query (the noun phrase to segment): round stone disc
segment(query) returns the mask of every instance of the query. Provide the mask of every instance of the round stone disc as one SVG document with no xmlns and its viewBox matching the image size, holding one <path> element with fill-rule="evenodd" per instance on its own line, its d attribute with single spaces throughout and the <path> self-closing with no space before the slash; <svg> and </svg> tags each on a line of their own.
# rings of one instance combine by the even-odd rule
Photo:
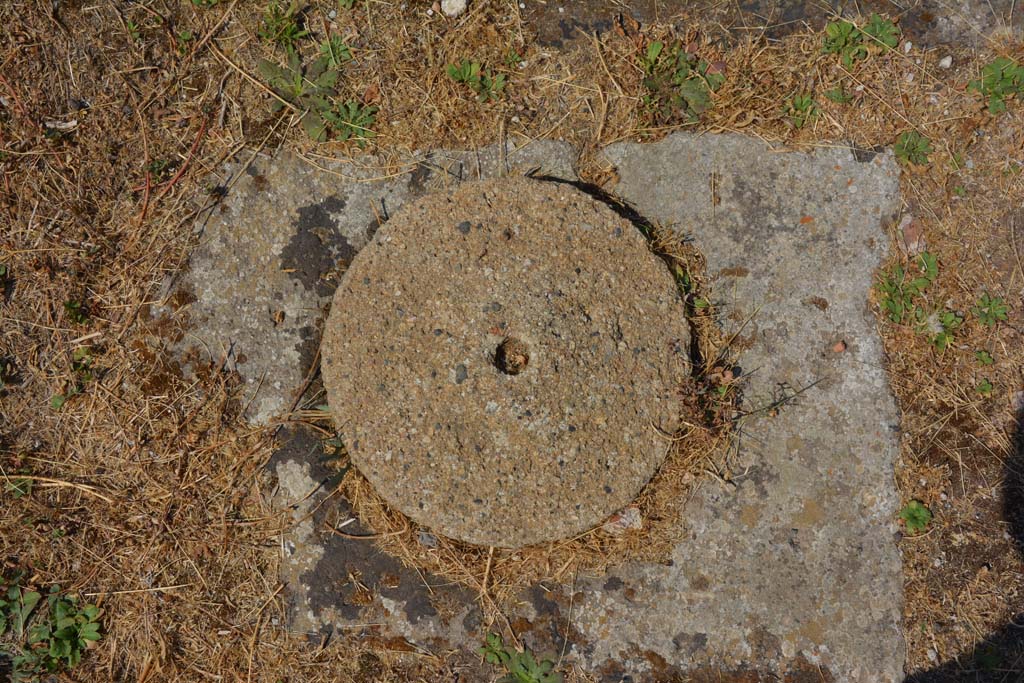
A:
<svg viewBox="0 0 1024 683">
<path fill-rule="evenodd" d="M 630 222 L 572 186 L 519 177 L 463 184 L 451 192 L 430 195 L 405 206 L 381 227 L 348 269 L 334 298 L 322 345 L 323 375 L 331 409 L 352 461 L 391 505 L 437 533 L 473 544 L 514 547 L 565 538 L 587 530 L 632 501 L 665 458 L 679 415 L 678 391 L 688 371 L 689 332 L 679 292 L 665 264 L 649 250 L 646 240 Z"/>
</svg>

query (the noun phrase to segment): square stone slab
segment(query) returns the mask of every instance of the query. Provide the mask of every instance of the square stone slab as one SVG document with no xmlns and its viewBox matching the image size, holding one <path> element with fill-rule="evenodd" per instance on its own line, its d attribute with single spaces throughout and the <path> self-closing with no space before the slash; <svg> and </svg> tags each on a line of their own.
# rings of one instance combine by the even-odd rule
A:
<svg viewBox="0 0 1024 683">
<path fill-rule="evenodd" d="M 889 242 L 882 224 L 898 208 L 898 172 L 891 154 L 839 148 L 789 154 L 745 137 L 677 134 L 653 145 L 619 144 L 605 150 L 621 179 L 612 189 L 649 219 L 666 223 L 694 239 L 705 255 L 726 330 L 734 333 L 746 382 L 738 451 L 729 485 L 707 478 L 687 505 L 681 524 L 687 534 L 667 565 L 627 564 L 602 577 L 580 577 L 573 586 L 538 585 L 524 594 L 520 638 L 537 652 L 565 653 L 561 669 L 577 666 L 608 682 L 662 680 L 682 672 L 700 680 L 793 680 L 896 681 L 902 679 L 901 577 L 894 522 L 897 500 L 891 471 L 897 452 L 898 417 L 885 375 L 881 343 L 866 299 Z M 235 187 L 203 227 L 203 239 L 187 271 L 170 287 L 172 304 L 156 314 L 173 318 L 181 332 L 160 343 L 184 365 L 222 362 L 246 383 L 249 419 L 266 423 L 288 409 L 312 362 L 336 264 L 351 257 L 401 202 L 452 181 L 533 170 L 573 180 L 573 150 L 562 144 L 537 142 L 519 150 L 494 147 L 476 152 L 437 152 L 413 159 L 400 173 L 382 176 L 363 160 L 334 163 L 321 171 L 291 154 L 233 167 Z M 469 663 L 484 634 L 473 593 L 403 569 L 368 543 L 329 533 L 350 518 L 343 502 L 330 501 L 317 438 L 287 430 L 271 466 L 280 478 L 275 504 L 290 511 L 297 524 L 282 536 L 282 569 L 296 630 L 312 633 L 332 631 L 379 639 L 383 647 L 464 652 Z M 463 674 L 466 681 L 491 680 L 487 667 Z M 353 522 L 342 528 L 355 535 L 368 532 Z M 788 397 L 774 417 L 767 408 Z M 846 351 L 831 350 L 842 339 Z"/>
<path fill-rule="evenodd" d="M 781 675 L 808 667 L 840 681 L 902 681 L 904 648 L 900 628 L 902 581 L 894 521 L 897 504 L 892 468 L 897 454 L 898 413 L 887 382 L 882 347 L 867 300 L 875 272 L 886 254 L 888 239 L 882 225 L 898 208 L 898 170 L 891 154 L 834 147 L 807 153 L 781 153 L 745 136 L 676 134 L 656 144 L 616 144 L 605 151 L 621 179 L 613 190 L 646 217 L 692 237 L 707 259 L 708 272 L 726 331 L 735 335 L 742 375 L 746 377 L 737 456 L 728 485 L 706 480 L 684 511 L 685 540 L 676 548 L 668 566 L 629 565 L 577 587 L 573 623 L 590 645 L 582 654 L 592 668 L 608 667 L 636 675 L 656 661 L 685 670 L 769 670 Z M 775 416 L 770 406 L 790 396 Z"/>
</svg>

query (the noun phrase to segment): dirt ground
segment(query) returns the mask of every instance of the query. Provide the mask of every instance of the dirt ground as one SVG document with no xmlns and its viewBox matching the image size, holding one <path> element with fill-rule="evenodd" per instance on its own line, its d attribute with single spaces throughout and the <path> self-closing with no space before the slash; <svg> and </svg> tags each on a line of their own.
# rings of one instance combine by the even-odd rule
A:
<svg viewBox="0 0 1024 683">
<path fill-rule="evenodd" d="M 276 570 L 280 524 L 267 502 L 272 430 L 253 429 L 241 421 L 236 379 L 214 364 L 199 379 L 187 380 L 142 341 L 150 306 L 160 302 L 160 283 L 187 263 L 196 212 L 224 191 L 206 184 L 221 161 L 244 150 L 290 148 L 328 157 L 361 153 L 354 141 L 311 142 L 288 106 L 278 113 L 257 65 L 261 57 L 284 64 L 285 50 L 260 36 L 266 4 L 239 0 L 150 0 L 134 3 L 0 3 L 0 522 L 0 557 L 6 574 L 22 568 L 31 586 L 58 584 L 101 606 L 104 636 L 67 677 L 71 680 L 371 681 L 458 680 L 459 661 L 394 642 L 333 638 L 315 642 L 285 631 L 286 615 Z M 329 36 L 340 36 L 352 50 L 335 97 L 378 107 L 369 146 L 384 165 L 406 150 L 484 145 L 504 136 L 565 139 L 579 148 L 581 176 L 600 185 L 611 178 L 593 152 L 620 139 L 654 140 L 678 128 L 740 132 L 797 147 L 894 145 L 901 133 L 915 130 L 932 141 L 927 163 L 903 165 L 905 217 L 892 228 L 893 258 L 878 276 L 882 281 L 898 266 L 914 271 L 922 250 L 936 256 L 938 272 L 916 304 L 963 318 L 941 351 L 919 323 L 878 318 L 902 415 L 902 461 L 896 478 L 904 501 L 919 500 L 934 516 L 922 534 L 903 534 L 907 664 L 914 681 L 1024 681 L 1024 446 L 1024 104 L 1010 96 L 1005 113 L 989 113 L 981 96 L 967 87 L 996 56 L 1021 59 L 1023 46 L 986 27 L 982 40 L 937 46 L 937 34 L 916 43 L 922 11 L 906 15 L 910 47 L 871 48 L 851 65 L 822 50 L 822 21 L 786 21 L 786 30 L 742 30 L 720 18 L 686 19 L 663 13 L 619 16 L 612 2 L 594 20 L 566 21 L 514 1 L 474 0 L 466 14 L 451 20 L 425 2 L 356 1 L 353 7 L 316 0 L 302 7 L 296 49 L 308 61 Z M 647 106 L 641 59 L 650 43 L 675 37 L 726 77 L 698 121 L 659 120 Z M 481 61 L 509 83 L 496 100 L 483 102 L 444 71 L 463 58 Z M 1003 299 L 1008 313 L 989 326 L 974 309 L 984 294 Z M 812 94 L 818 111 L 798 126 L 791 105 L 803 93 Z"/>
</svg>

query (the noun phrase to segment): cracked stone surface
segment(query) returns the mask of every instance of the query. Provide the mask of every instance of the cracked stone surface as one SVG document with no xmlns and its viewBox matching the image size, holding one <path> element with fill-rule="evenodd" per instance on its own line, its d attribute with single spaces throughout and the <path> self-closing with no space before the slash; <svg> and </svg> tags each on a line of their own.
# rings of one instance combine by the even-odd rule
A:
<svg viewBox="0 0 1024 683">
<path fill-rule="evenodd" d="M 413 201 L 388 221 L 348 269 L 334 299 L 322 346 L 322 371 L 331 411 L 353 462 L 388 502 L 419 524 L 451 538 L 483 546 L 517 547 L 570 537 L 590 529 L 632 501 L 663 461 L 679 422 L 679 388 L 689 374 L 689 329 L 682 300 L 673 276 L 636 227 L 603 203 L 566 183 L 510 177 L 466 184 Z"/>
<path fill-rule="evenodd" d="M 730 486 L 707 482 L 685 508 L 683 523 L 689 537 L 676 548 L 668 565 L 629 565 L 577 587 L 574 623 L 589 646 L 580 652 L 593 668 L 611 664 L 629 674 L 650 669 L 651 654 L 684 671 L 699 668 L 773 670 L 783 674 L 799 660 L 818 666 L 840 681 L 902 681 L 903 649 L 900 627 L 902 581 L 893 521 L 897 504 L 892 467 L 897 454 L 898 415 L 884 368 L 883 350 L 867 300 L 874 272 L 886 254 L 888 240 L 882 225 L 898 209 L 898 172 L 891 154 L 826 148 L 813 154 L 775 152 L 746 137 L 676 134 L 654 145 L 618 144 L 605 150 L 621 178 L 614 191 L 647 217 L 692 236 L 704 254 L 727 332 L 736 333 L 742 372 L 747 378 L 744 403 L 752 417 L 742 423 L 738 457 Z M 759 409 L 785 396 L 794 396 L 774 417 Z M 839 340 L 847 342 L 844 353 L 832 350 Z"/>
</svg>

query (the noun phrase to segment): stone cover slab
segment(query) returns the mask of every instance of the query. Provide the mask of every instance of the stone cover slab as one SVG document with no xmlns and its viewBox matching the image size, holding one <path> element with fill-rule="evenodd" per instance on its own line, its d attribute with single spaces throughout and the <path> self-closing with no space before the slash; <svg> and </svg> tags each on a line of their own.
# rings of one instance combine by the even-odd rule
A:
<svg viewBox="0 0 1024 683">
<path fill-rule="evenodd" d="M 610 665 L 634 676 L 649 669 L 654 657 L 678 669 L 773 670 L 781 674 L 808 663 L 840 681 L 891 682 L 902 680 L 903 648 L 900 627 L 902 580 L 893 519 L 898 505 L 892 473 L 897 452 L 898 413 L 887 382 L 882 347 L 867 300 L 875 271 L 886 254 L 888 239 L 882 225 L 898 209 L 898 171 L 892 155 L 835 147 L 807 153 L 785 153 L 743 136 L 676 134 L 656 144 L 616 144 L 605 151 L 621 179 L 613 190 L 646 217 L 691 236 L 705 256 L 726 331 L 734 333 L 746 384 L 738 454 L 728 486 L 707 480 L 684 510 L 687 538 L 675 549 L 669 565 L 630 565 L 577 587 L 574 625 L 590 645 L 580 652 L 593 668 Z M 776 414 L 766 408 L 791 396 Z M 844 352 L 833 350 L 839 340 L 847 344 Z"/>
</svg>

